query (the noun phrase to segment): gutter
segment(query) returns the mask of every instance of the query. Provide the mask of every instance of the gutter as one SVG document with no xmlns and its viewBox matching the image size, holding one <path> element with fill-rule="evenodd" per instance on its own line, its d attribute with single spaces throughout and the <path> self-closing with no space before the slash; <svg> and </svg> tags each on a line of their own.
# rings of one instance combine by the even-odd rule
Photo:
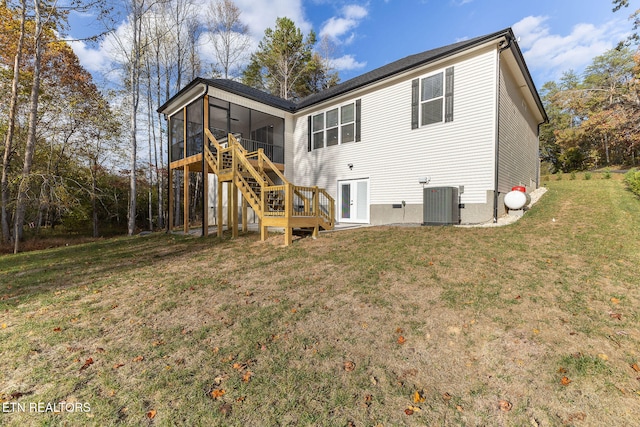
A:
<svg viewBox="0 0 640 427">
<path fill-rule="evenodd" d="M 502 46 L 502 43 L 499 45 L 496 64 L 497 68 L 496 83 L 496 113 L 495 146 L 494 171 L 494 187 L 493 210 L 493 222 L 497 224 L 498 218 L 498 186 L 499 180 L 500 130 L 500 101 L 501 97 L 500 86 L 501 83 L 500 78 L 501 74 L 500 61 L 501 53 L 511 47 L 513 39 L 509 34 L 505 35 L 506 45 Z"/>
</svg>

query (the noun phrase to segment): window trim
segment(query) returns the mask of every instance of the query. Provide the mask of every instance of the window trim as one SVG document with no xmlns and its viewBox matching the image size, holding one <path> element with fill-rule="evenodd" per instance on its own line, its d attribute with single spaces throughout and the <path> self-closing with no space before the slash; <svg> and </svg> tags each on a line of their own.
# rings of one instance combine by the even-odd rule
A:
<svg viewBox="0 0 640 427">
<path fill-rule="evenodd" d="M 361 137 L 361 99 L 353 100 L 352 101 L 332 106 L 321 111 L 313 113 L 308 116 L 308 142 L 307 151 L 313 151 L 338 145 L 346 144 L 354 142 L 359 142 Z M 344 107 L 349 107 L 350 105 L 352 109 L 353 120 L 343 122 L 342 112 Z M 348 141 L 344 141 L 343 128 L 348 125 L 352 125 L 352 138 Z M 330 126 L 327 122 L 327 114 L 335 111 L 337 115 L 337 124 Z M 336 143 L 329 145 L 328 132 L 337 130 L 337 138 Z M 315 119 L 322 115 L 323 128 L 316 130 L 313 127 Z M 320 136 L 322 133 L 322 145 L 316 148 L 316 135 Z"/>
<path fill-rule="evenodd" d="M 454 65 L 444 69 L 440 69 L 411 80 L 411 129 L 416 129 L 433 125 L 440 123 L 446 123 L 454 121 Z M 441 74 L 442 82 L 442 94 L 427 100 L 422 100 L 423 82 L 427 79 Z M 423 123 L 424 106 L 428 103 L 434 102 L 442 99 L 442 109 L 441 120 L 429 123 Z"/>
</svg>

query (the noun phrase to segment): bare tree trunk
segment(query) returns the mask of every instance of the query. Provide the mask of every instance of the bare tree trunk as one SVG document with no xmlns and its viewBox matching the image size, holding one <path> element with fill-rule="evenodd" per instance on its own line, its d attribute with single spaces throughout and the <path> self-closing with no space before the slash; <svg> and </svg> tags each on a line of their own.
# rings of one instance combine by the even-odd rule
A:
<svg viewBox="0 0 640 427">
<path fill-rule="evenodd" d="M 13 152 L 13 141 L 15 130 L 15 126 L 17 111 L 19 71 L 25 34 L 26 6 L 25 0 L 21 0 L 20 31 L 14 63 L 12 87 L 9 110 L 9 120 L 5 143 L 5 149 L 3 157 L 1 184 L 1 212 L 2 242 L 6 243 L 10 241 L 10 231 L 8 214 L 7 210 L 9 197 L 8 180 L 8 172 Z"/>
<path fill-rule="evenodd" d="M 164 180 L 164 176 L 159 172 L 162 168 L 162 151 L 159 153 L 161 154 L 160 165 L 158 162 L 158 143 L 156 133 L 156 126 L 153 126 L 152 130 L 154 145 L 154 156 L 155 160 L 154 163 L 156 172 L 158 200 L 158 229 L 164 229 L 164 200 L 163 196 L 164 188 L 163 184 Z M 157 104 L 160 105 L 161 88 L 159 56 L 159 48 L 156 51 L 156 88 Z M 157 113 L 157 126 L 162 126 L 161 113 Z M 160 146 L 162 148 L 162 140 L 159 140 Z M 159 135 L 163 135 L 161 131 Z"/>
<path fill-rule="evenodd" d="M 16 211 L 14 227 L 14 253 L 18 253 L 20 240 L 23 238 L 23 224 L 25 216 L 28 186 L 35 149 L 37 135 L 36 134 L 37 117 L 40 85 L 40 78 L 42 51 L 42 44 L 43 26 L 40 7 L 40 0 L 34 0 L 35 24 L 35 53 L 33 73 L 33 80 L 30 101 L 28 129 L 27 140 L 22 177 L 19 188 L 16 204 Z"/>
<path fill-rule="evenodd" d="M 92 234 L 94 238 L 99 237 L 98 220 L 97 203 L 96 197 L 97 187 L 97 162 L 94 160 L 92 160 L 91 169 L 92 182 L 91 191 L 92 217 Z"/>
<path fill-rule="evenodd" d="M 128 215 L 128 236 L 135 234 L 136 218 L 137 184 L 137 178 L 136 174 L 137 166 L 137 117 L 139 97 L 139 85 L 141 46 L 142 18 L 141 7 L 134 0 L 132 23 L 133 27 L 132 56 L 129 66 L 129 74 L 131 95 L 130 102 L 130 162 L 130 179 Z"/>
</svg>

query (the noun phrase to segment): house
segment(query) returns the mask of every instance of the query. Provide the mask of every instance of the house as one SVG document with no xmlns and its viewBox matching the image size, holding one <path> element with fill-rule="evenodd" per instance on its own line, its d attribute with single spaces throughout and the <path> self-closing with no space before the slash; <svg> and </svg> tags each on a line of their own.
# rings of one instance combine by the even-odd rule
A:
<svg viewBox="0 0 640 427">
<path fill-rule="evenodd" d="M 170 171 L 207 172 L 212 176 L 204 181 L 205 190 L 202 216 L 203 228 L 212 221 L 222 223 L 225 215 L 233 221 L 240 217 L 234 206 L 234 184 L 244 196 L 241 183 L 229 176 L 211 173 L 215 166 L 207 164 L 204 141 L 209 133 L 216 141 L 220 150 L 228 150 L 234 139 L 248 153 L 261 149 L 269 161 L 260 172 L 269 179 L 269 185 L 294 183 L 307 192 L 307 196 L 295 189 L 287 198 L 294 216 L 297 209 L 311 217 L 311 199 L 319 197 L 310 188 L 321 188 L 324 206 L 312 208 L 325 214 L 325 222 L 312 224 L 314 231 L 338 223 L 390 224 L 395 223 L 428 223 L 427 215 L 438 202 L 448 204 L 454 222 L 477 223 L 496 219 L 505 212 L 503 197 L 513 186 L 520 185 L 532 190 L 539 185 L 538 127 L 548 119 L 512 30 L 505 30 L 406 57 L 296 102 L 281 99 L 230 80 L 197 78 L 158 109 L 169 121 Z M 452 188 L 442 201 L 431 194 Z M 248 200 L 242 212 L 257 204 Z M 265 215 L 262 211 L 257 219 L 264 222 Z M 189 188 L 183 178 L 183 192 Z M 285 194 L 281 192 L 279 199 L 284 203 Z"/>
</svg>

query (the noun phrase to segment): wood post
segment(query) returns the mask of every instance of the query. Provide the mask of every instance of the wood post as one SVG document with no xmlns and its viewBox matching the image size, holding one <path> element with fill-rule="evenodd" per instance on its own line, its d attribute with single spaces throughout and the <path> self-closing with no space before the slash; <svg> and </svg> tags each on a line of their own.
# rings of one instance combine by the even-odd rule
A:
<svg viewBox="0 0 640 427">
<path fill-rule="evenodd" d="M 235 181 L 235 178 L 234 181 L 230 183 L 230 191 L 232 191 L 232 219 L 229 224 L 232 224 L 232 238 L 238 238 L 238 212 L 239 214 L 238 207 L 238 188 L 234 185 Z M 235 170 L 234 173 L 235 175 Z"/>
<path fill-rule="evenodd" d="M 287 182 L 285 185 L 285 205 L 284 209 L 285 217 L 285 228 L 284 232 L 285 246 L 287 246 L 291 244 L 293 240 L 293 230 L 290 224 L 291 219 L 293 215 L 293 185 Z"/>
<path fill-rule="evenodd" d="M 231 220 L 232 218 L 231 208 L 232 202 L 232 196 L 231 192 L 232 192 L 233 183 L 231 182 L 227 182 L 227 210 L 226 208 L 227 214 L 227 219 L 226 223 L 227 227 L 227 230 L 231 230 L 232 224 Z"/>
<path fill-rule="evenodd" d="M 203 237 L 208 237 L 209 221 L 209 183 L 208 179 L 209 175 L 209 167 L 205 153 L 205 146 L 209 143 L 206 135 L 203 131 L 202 140 L 202 155 L 203 159 L 202 163 L 203 183 L 203 228 L 202 233 Z M 207 93 L 203 100 L 203 129 L 208 129 L 209 123 L 209 97 Z"/>
<path fill-rule="evenodd" d="M 223 185 L 218 176 L 217 183 L 217 233 L 219 238 L 222 239 L 223 237 Z"/>
<path fill-rule="evenodd" d="M 174 171 L 169 166 L 168 177 L 168 181 L 169 185 L 167 186 L 168 190 L 168 230 L 170 233 L 173 229 L 174 223 L 173 225 L 174 217 L 173 209 L 174 199 L 174 184 L 173 180 L 174 176 Z"/>
<path fill-rule="evenodd" d="M 208 163 L 204 160 L 203 169 L 203 212 L 203 228 L 202 233 L 203 237 L 208 237 L 209 221 L 209 179 L 209 171 L 208 173 L 209 168 Z"/>
<path fill-rule="evenodd" d="M 242 197 L 242 230 L 245 234 L 248 230 L 248 223 L 247 225 L 248 217 L 248 204 L 245 198 L 246 197 Z"/>
<path fill-rule="evenodd" d="M 189 229 L 189 210 L 190 212 L 189 205 L 189 165 L 184 165 L 183 170 L 184 171 L 183 176 L 183 202 L 184 210 L 183 214 L 184 220 L 184 233 L 188 235 Z"/>
</svg>

